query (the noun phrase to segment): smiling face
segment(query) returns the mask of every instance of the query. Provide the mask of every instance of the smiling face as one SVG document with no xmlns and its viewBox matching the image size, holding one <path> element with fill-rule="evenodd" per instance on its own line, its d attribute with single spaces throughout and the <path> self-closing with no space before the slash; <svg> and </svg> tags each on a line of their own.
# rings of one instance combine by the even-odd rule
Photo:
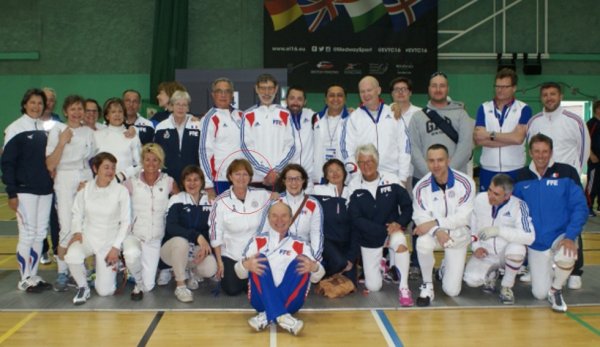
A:
<svg viewBox="0 0 600 347">
<path fill-rule="evenodd" d="M 91 127 L 93 127 L 97 121 L 99 116 L 99 112 L 98 107 L 95 102 L 86 102 L 85 107 L 85 111 L 84 115 L 83 120 L 85 124 Z"/>
<path fill-rule="evenodd" d="M 153 153 L 149 152 L 145 152 L 143 153 L 142 162 L 144 172 L 151 174 L 153 174 L 158 173 L 162 166 L 162 163 L 158 156 L 157 156 Z"/>
<path fill-rule="evenodd" d="M 203 185 L 203 183 L 202 179 L 199 174 L 195 173 L 190 173 L 184 178 L 183 182 L 184 190 L 189 194 L 195 196 L 199 194 L 201 189 Z"/>
<path fill-rule="evenodd" d="M 447 103 L 447 98 L 449 90 L 448 83 L 447 79 L 443 75 L 434 76 L 430 81 L 428 89 L 429 98 L 433 103 L 437 103 L 441 104 L 443 103 Z"/>
<path fill-rule="evenodd" d="M 344 168 L 337 164 L 333 163 L 334 164 L 329 165 L 326 170 L 326 178 L 329 183 L 336 185 L 343 185 L 344 181 Z"/>
<path fill-rule="evenodd" d="M 305 97 L 303 92 L 295 89 L 290 89 L 286 97 L 287 108 L 294 114 L 300 114 L 306 102 Z"/>
<path fill-rule="evenodd" d="M 538 172 L 541 173 L 545 171 L 549 164 L 552 156 L 552 150 L 550 147 L 550 145 L 545 142 L 536 142 L 531 145 L 530 154 L 535 167 Z"/>
<path fill-rule="evenodd" d="M 427 152 L 427 162 L 428 168 L 438 183 L 447 183 L 449 164 L 450 162 L 448 154 L 445 150 L 441 149 L 429 149 Z"/>
<path fill-rule="evenodd" d="M 126 108 L 126 114 L 132 117 L 137 116 L 138 111 L 139 113 L 140 105 L 141 101 L 139 96 L 136 92 L 128 91 L 130 92 L 126 92 L 123 96 L 123 100 Z"/>
<path fill-rule="evenodd" d="M 500 186 L 495 186 L 492 182 L 489 187 L 487 192 L 490 205 L 494 206 L 498 206 L 500 205 L 509 199 L 511 194 L 509 193 L 507 194 L 504 189 Z"/>
<path fill-rule="evenodd" d="M 116 164 L 109 160 L 105 159 L 101 163 L 98 167 L 93 169 L 97 173 L 96 180 L 98 186 L 103 187 L 107 185 L 114 179 L 116 170 Z"/>
<path fill-rule="evenodd" d="M 286 191 L 292 195 L 295 196 L 301 193 L 303 189 L 304 180 L 301 172 L 292 169 L 287 171 L 284 180 Z"/>
<path fill-rule="evenodd" d="M 65 113 L 69 127 L 74 128 L 79 127 L 84 117 L 84 105 L 80 102 L 74 102 L 66 108 Z"/>
<path fill-rule="evenodd" d="M 285 234 L 290 226 L 292 217 L 290 209 L 288 206 L 281 202 L 277 202 L 271 206 L 268 213 L 268 217 L 269 225 L 277 232 L 281 235 Z"/>
<path fill-rule="evenodd" d="M 544 107 L 544 111 L 549 112 L 553 112 L 559 107 L 562 100 L 562 94 L 557 88 L 553 87 L 549 87 L 541 90 L 541 100 Z"/>
<path fill-rule="evenodd" d="M 325 102 L 328 108 L 328 113 L 331 115 L 337 115 L 341 114 L 343 108 L 346 102 L 345 94 L 343 88 L 337 86 L 333 86 L 328 89 L 325 99 Z"/>
<path fill-rule="evenodd" d="M 230 84 L 224 81 L 219 81 L 214 87 L 212 91 L 212 95 L 213 101 L 216 107 L 222 109 L 228 109 L 233 102 L 233 90 Z"/>
<path fill-rule="evenodd" d="M 371 155 L 367 155 L 359 154 L 357 159 L 357 163 L 360 170 L 364 179 L 369 182 L 375 180 L 379 174 L 377 172 L 378 164 L 375 158 Z"/>
<path fill-rule="evenodd" d="M 371 110 L 374 110 L 378 108 L 380 102 L 379 97 L 381 93 L 381 89 L 376 79 L 370 76 L 366 76 L 359 83 L 359 92 L 361 100 L 364 106 Z"/>
<path fill-rule="evenodd" d="M 394 84 L 391 95 L 392 95 L 393 101 L 399 103 L 405 103 L 410 102 L 410 98 L 412 94 L 412 92 L 410 91 L 406 82 L 401 81 Z"/>
<path fill-rule="evenodd" d="M 259 82 L 255 87 L 255 91 L 259 98 L 261 105 L 267 105 L 267 106 L 272 104 L 274 100 L 278 90 L 278 88 L 273 81 L 267 81 L 265 82 Z"/>
<path fill-rule="evenodd" d="M 125 114 L 123 109 L 119 103 L 111 103 L 107 111 L 106 117 L 109 124 L 109 125 L 116 126 L 120 126 L 124 123 L 125 117 L 124 119 Z"/>
<path fill-rule="evenodd" d="M 249 174 L 246 170 L 246 169 L 241 168 L 239 169 L 234 171 L 230 174 L 228 178 L 231 182 L 233 188 L 243 190 L 247 189 L 250 182 L 251 178 Z"/>
<path fill-rule="evenodd" d="M 31 96 L 23 106 L 24 109 L 26 114 L 32 118 L 36 119 L 40 117 L 42 114 L 44 109 L 44 105 L 42 97 L 38 95 L 31 95 Z"/>
</svg>

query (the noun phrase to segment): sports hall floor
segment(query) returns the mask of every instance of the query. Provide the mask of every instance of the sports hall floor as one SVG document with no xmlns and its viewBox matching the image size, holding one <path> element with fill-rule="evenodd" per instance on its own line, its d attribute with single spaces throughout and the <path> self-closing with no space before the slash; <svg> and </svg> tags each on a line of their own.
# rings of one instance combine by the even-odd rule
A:
<svg viewBox="0 0 600 347">
<path fill-rule="evenodd" d="M 365 295 L 360 291 L 341 299 L 326 299 L 311 292 L 304 308 L 297 316 L 305 321 L 305 328 L 297 338 L 275 327 L 260 333 L 252 331 L 245 321 L 254 313 L 246 298 L 215 295 L 216 282 L 204 281 L 195 293 L 195 301 L 189 305 L 178 302 L 173 295 L 174 286 L 159 287 L 146 294 L 142 302 L 132 302 L 129 298 L 130 284 L 122 294 L 100 299 L 93 291 L 92 298 L 83 306 L 74 306 L 71 301 L 75 292 L 59 293 L 51 291 L 40 294 L 26 294 L 17 290 L 18 272 L 14 255 L 17 236 L 14 214 L 6 207 L 6 195 L 0 195 L 0 345 L 5 346 L 193 346 L 370 346 L 538 346 L 600 346 L 600 216 L 589 220 L 584 232 L 585 258 L 583 288 L 575 291 L 566 289 L 564 296 L 570 310 L 565 315 L 552 312 L 547 302 L 533 299 L 529 285 L 517 281 L 515 289 L 516 304 L 510 307 L 502 305 L 495 296 L 464 286 L 460 297 L 450 298 L 441 293 L 440 284 L 436 284 L 436 297 L 430 308 L 399 308 L 395 284 L 386 284 L 382 292 Z M 56 276 L 55 264 L 40 267 L 42 277 L 53 283 Z M 414 296 L 418 294 L 418 281 L 409 281 Z"/>
</svg>

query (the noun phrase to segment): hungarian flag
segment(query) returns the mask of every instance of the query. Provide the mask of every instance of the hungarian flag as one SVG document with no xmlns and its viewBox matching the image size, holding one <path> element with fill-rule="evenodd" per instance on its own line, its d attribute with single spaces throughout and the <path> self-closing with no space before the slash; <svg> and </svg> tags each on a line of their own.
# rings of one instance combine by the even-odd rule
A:
<svg viewBox="0 0 600 347">
<path fill-rule="evenodd" d="M 273 23 L 274 31 L 278 31 L 284 28 L 293 22 L 302 15 L 302 12 L 296 1 L 297 0 L 265 0 L 264 3 L 265 7 L 269 13 Z"/>
<path fill-rule="evenodd" d="M 314 32 L 332 21 L 339 16 L 345 14 L 345 9 L 342 3 L 347 2 L 344 0 L 298 0 L 298 3 L 303 13 L 308 26 L 308 32 Z"/>
<path fill-rule="evenodd" d="M 386 9 L 391 18 L 394 32 L 398 32 L 408 27 L 421 17 L 431 10 L 437 8 L 437 0 L 383 0 Z"/>
<path fill-rule="evenodd" d="M 352 20 L 354 31 L 357 32 L 362 31 L 374 23 L 387 13 L 385 8 L 381 0 L 347 0 L 343 1 L 345 8 Z"/>
</svg>

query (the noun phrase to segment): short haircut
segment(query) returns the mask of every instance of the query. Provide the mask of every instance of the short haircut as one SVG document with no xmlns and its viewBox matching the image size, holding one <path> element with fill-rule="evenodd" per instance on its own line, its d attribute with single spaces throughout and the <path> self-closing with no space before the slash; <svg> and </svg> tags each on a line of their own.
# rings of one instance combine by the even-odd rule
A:
<svg viewBox="0 0 600 347">
<path fill-rule="evenodd" d="M 275 201 L 269 208 L 267 213 L 269 217 L 274 206 L 281 204 L 281 205 L 285 206 L 287 211 L 288 211 L 290 219 L 293 215 L 292 210 L 290 206 L 285 203 L 281 201 Z"/>
<path fill-rule="evenodd" d="M 84 107 L 85 107 L 85 101 L 83 97 L 79 95 L 70 95 L 65 98 L 65 99 L 63 103 L 62 109 L 65 114 L 67 110 L 70 106 L 74 104 L 79 103 Z"/>
<path fill-rule="evenodd" d="M 397 77 L 391 81 L 389 86 L 390 88 L 390 92 L 392 92 L 394 88 L 394 86 L 398 83 L 404 83 L 407 85 L 407 89 L 412 92 L 413 90 L 413 84 L 411 80 L 411 79 L 404 77 Z"/>
<path fill-rule="evenodd" d="M 540 87 L 540 93 L 542 93 L 545 89 L 554 88 L 558 90 L 559 94 L 563 95 L 562 94 L 562 87 L 556 82 L 544 82 Z"/>
<path fill-rule="evenodd" d="M 542 142 L 548 144 L 550 148 L 550 150 L 553 150 L 553 140 L 549 137 L 548 136 L 541 133 L 535 134 L 537 135 L 532 136 L 529 142 L 529 149 L 531 150 L 533 146 L 533 144 L 540 142 Z"/>
<path fill-rule="evenodd" d="M 114 98 L 110 98 L 104 103 L 103 108 L 103 116 L 106 124 L 110 124 L 107 118 L 108 113 L 110 108 L 114 106 L 120 106 L 125 116 L 126 110 L 126 108 L 124 103 L 123 100 L 119 98 L 113 97 Z"/>
<path fill-rule="evenodd" d="M 295 85 L 290 87 L 289 86 L 286 97 L 287 98 L 292 90 L 295 90 L 302 93 L 303 98 L 306 100 L 306 94 L 304 88 L 301 87 L 297 85 Z"/>
<path fill-rule="evenodd" d="M 97 100 L 90 98 L 89 98 L 84 101 L 84 109 L 87 103 L 93 103 L 96 105 L 99 114 L 102 114 L 102 108 L 98 102 L 97 101 Z"/>
<path fill-rule="evenodd" d="M 343 181 L 345 182 L 347 178 L 347 171 L 345 170 L 345 166 L 343 162 L 336 158 L 332 158 L 327 161 L 323 166 L 322 171 L 323 169 L 323 176 L 325 180 L 326 183 L 330 183 L 327 179 L 327 171 L 329 167 L 333 165 L 337 165 L 342 169 L 343 175 Z"/>
<path fill-rule="evenodd" d="M 141 95 L 139 91 L 132 89 L 125 89 L 127 90 L 123 91 L 122 96 L 124 98 L 126 93 L 135 93 L 140 101 L 141 101 Z"/>
<path fill-rule="evenodd" d="M 338 87 L 342 89 L 344 96 L 346 96 L 346 91 L 344 87 L 340 84 L 338 83 L 333 83 L 328 86 L 325 91 L 325 96 L 327 96 L 329 91 L 332 87 Z"/>
<path fill-rule="evenodd" d="M 169 102 L 172 106 L 173 105 L 178 101 L 181 100 L 185 100 L 188 102 L 188 106 L 191 102 L 191 98 L 188 92 L 186 91 L 175 91 L 171 97 L 170 97 Z"/>
<path fill-rule="evenodd" d="M 94 169 L 96 173 L 102 163 L 106 160 L 114 164 L 118 163 L 116 158 L 113 154 L 106 152 L 101 152 L 92 158 L 91 163 L 93 169 Z"/>
<path fill-rule="evenodd" d="M 157 91 L 159 94 L 162 90 L 163 91 L 169 96 L 169 98 L 172 96 L 175 91 L 187 91 L 186 87 L 180 83 L 176 81 L 167 81 L 165 82 L 161 82 L 158 86 Z"/>
<path fill-rule="evenodd" d="M 184 182 L 187 177 L 194 174 L 197 174 L 200 178 L 202 182 L 200 189 L 201 190 L 203 190 L 205 186 L 205 179 L 204 175 L 202 171 L 198 165 L 187 165 L 182 171 L 180 179 L 181 181 L 181 186 L 184 187 Z"/>
<path fill-rule="evenodd" d="M 496 80 L 500 79 L 509 78 L 511 79 L 511 86 L 516 86 L 518 82 L 518 77 L 516 73 L 513 69 L 507 68 L 503 68 L 499 70 L 498 71 L 495 78 Z"/>
<path fill-rule="evenodd" d="M 52 94 L 56 99 L 57 94 L 55 90 L 53 88 L 47 87 L 43 87 L 42 90 L 43 92 Z"/>
<path fill-rule="evenodd" d="M 233 173 L 241 170 L 245 170 L 249 175 L 251 180 L 253 176 L 253 169 L 251 165 L 248 160 L 244 159 L 234 159 L 230 164 L 227 169 L 226 175 L 229 182 L 232 183 L 231 179 L 229 178 Z"/>
<path fill-rule="evenodd" d="M 216 89 L 216 85 L 221 82 L 224 82 L 228 84 L 230 89 L 233 91 L 234 90 L 234 86 L 232 81 L 228 78 L 224 77 L 219 77 L 212 82 L 211 86 L 211 90 L 213 93 Z"/>
<path fill-rule="evenodd" d="M 509 175 L 502 173 L 501 173 L 494 175 L 491 181 L 492 184 L 497 187 L 501 187 L 504 191 L 504 192 L 510 194 L 513 190 L 514 182 L 513 180 Z"/>
<path fill-rule="evenodd" d="M 367 143 L 369 144 L 364 144 L 357 147 L 355 153 L 355 157 L 358 162 L 358 160 L 359 155 L 369 156 L 372 156 L 379 165 L 379 154 L 377 148 L 371 143 Z"/>
<path fill-rule="evenodd" d="M 278 83 L 276 79 L 273 75 L 269 74 L 262 74 L 258 76 L 256 81 L 256 85 L 257 87 L 260 83 L 264 83 L 273 82 L 275 86 L 278 86 Z"/>
<path fill-rule="evenodd" d="M 444 72 L 436 71 L 438 72 L 434 72 L 430 77 L 429 81 L 430 83 L 432 79 L 436 77 L 441 76 L 448 82 L 448 77 Z"/>
<path fill-rule="evenodd" d="M 593 107 L 593 112 L 595 113 L 600 107 L 600 100 L 596 100 L 595 102 L 594 100 Z"/>
<path fill-rule="evenodd" d="M 143 161 L 146 154 L 153 154 L 158 158 L 161 163 L 161 169 L 164 168 L 165 158 L 165 154 L 163 149 L 161 145 L 154 143 L 150 142 L 152 143 L 147 143 L 142 147 L 141 152 L 141 159 L 143 163 Z"/>
<path fill-rule="evenodd" d="M 449 157 L 449 153 L 448 149 L 445 145 L 437 143 L 428 147 L 427 152 L 431 151 L 432 150 L 443 150 L 446 154 L 447 157 Z"/>
<path fill-rule="evenodd" d="M 277 185 L 280 189 L 282 192 L 285 188 L 285 179 L 288 172 L 294 170 L 300 172 L 301 176 L 303 180 L 302 188 L 304 191 L 307 187 L 308 183 L 308 175 L 306 171 L 302 166 L 298 164 L 293 163 L 291 164 L 286 165 L 279 176 L 278 180 Z"/>
<path fill-rule="evenodd" d="M 26 114 L 25 107 L 24 107 L 30 99 L 34 96 L 38 96 L 42 98 L 43 108 L 42 112 L 46 107 L 47 101 L 47 99 L 45 94 L 42 89 L 36 88 L 31 88 L 26 91 L 22 99 L 21 104 L 21 113 Z"/>
</svg>

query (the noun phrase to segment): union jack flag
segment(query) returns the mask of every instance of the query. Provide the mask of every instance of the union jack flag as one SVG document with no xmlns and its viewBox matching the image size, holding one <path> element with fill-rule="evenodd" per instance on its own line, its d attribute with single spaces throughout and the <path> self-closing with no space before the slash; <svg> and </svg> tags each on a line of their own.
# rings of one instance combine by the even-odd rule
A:
<svg viewBox="0 0 600 347">
<path fill-rule="evenodd" d="M 391 18 L 394 31 L 398 32 L 408 27 L 429 11 L 437 8 L 437 0 L 383 0 L 384 5 Z"/>
<path fill-rule="evenodd" d="M 297 0 L 298 4 L 304 15 L 304 17 L 307 23 L 309 32 L 314 32 L 323 26 L 324 26 L 339 16 L 345 13 L 345 9 L 343 5 L 347 0 Z"/>
</svg>

